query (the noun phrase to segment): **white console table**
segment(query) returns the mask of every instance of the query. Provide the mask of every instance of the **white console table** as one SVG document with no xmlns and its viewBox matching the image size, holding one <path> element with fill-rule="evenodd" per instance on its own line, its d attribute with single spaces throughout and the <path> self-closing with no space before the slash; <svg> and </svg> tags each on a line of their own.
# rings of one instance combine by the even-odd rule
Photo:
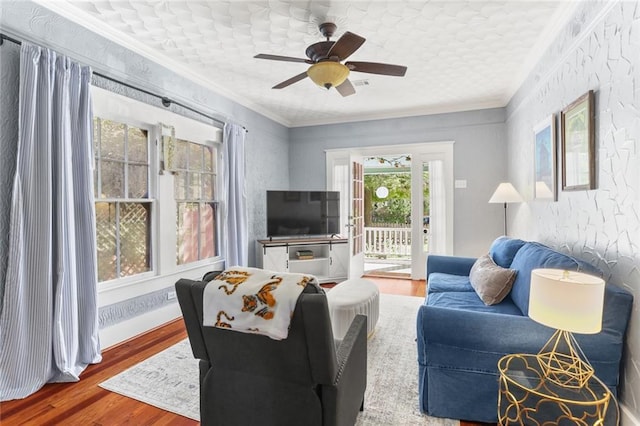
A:
<svg viewBox="0 0 640 426">
<path fill-rule="evenodd" d="M 339 282 L 348 278 L 349 253 L 348 239 L 339 238 L 310 238 L 308 239 L 265 239 L 257 241 L 257 258 L 263 269 L 285 272 L 303 273 L 314 275 L 320 283 L 329 282 Z M 296 253 L 301 250 L 307 250 L 313 252 L 313 258 L 307 259 L 298 259 Z"/>
</svg>

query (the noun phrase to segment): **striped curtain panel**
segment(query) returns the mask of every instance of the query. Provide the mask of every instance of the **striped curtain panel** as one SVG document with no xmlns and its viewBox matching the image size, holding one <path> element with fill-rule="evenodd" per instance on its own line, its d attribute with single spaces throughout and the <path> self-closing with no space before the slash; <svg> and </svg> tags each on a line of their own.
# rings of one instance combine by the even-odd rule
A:
<svg viewBox="0 0 640 426">
<path fill-rule="evenodd" d="M 245 185 L 245 142 L 246 130 L 241 126 L 231 122 L 224 124 L 223 135 L 224 160 L 223 165 L 223 191 L 222 198 L 224 202 L 224 233 L 225 267 L 240 266 L 248 266 L 248 218 L 247 201 Z"/>
<path fill-rule="evenodd" d="M 90 93 L 91 71 L 48 49 L 24 43 L 21 48 L 19 102 L 19 132 L 16 170 L 12 193 L 8 260 L 2 311 L 0 318 L 0 401 L 27 397 L 48 382 L 75 382 L 88 364 L 100 362 L 101 358 L 98 337 L 96 256 L 95 251 L 95 221 L 93 197 L 92 114 Z"/>
</svg>

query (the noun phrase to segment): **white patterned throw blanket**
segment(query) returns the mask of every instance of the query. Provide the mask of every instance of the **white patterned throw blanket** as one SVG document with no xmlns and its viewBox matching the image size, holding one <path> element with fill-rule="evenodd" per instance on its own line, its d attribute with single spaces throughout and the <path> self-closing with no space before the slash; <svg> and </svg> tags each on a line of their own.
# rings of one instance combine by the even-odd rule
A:
<svg viewBox="0 0 640 426">
<path fill-rule="evenodd" d="M 203 325 L 229 329 L 246 333 L 262 334 L 276 340 L 281 340 L 287 338 L 291 319 L 299 296 L 307 285 L 318 286 L 317 279 L 311 275 L 288 273 L 283 273 L 247 267 L 232 267 L 222 272 L 206 285 L 203 295 Z"/>
</svg>

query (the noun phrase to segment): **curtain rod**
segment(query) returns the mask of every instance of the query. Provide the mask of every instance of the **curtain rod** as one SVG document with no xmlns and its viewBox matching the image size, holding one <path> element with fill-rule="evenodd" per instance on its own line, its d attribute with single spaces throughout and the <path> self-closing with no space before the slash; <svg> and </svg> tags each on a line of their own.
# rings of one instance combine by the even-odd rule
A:
<svg viewBox="0 0 640 426">
<path fill-rule="evenodd" d="M 202 112 L 194 108 L 177 101 L 171 99 L 165 96 L 162 96 L 144 89 L 137 87 L 125 82 L 116 79 L 98 72 L 93 72 L 93 74 L 102 78 L 116 83 L 132 89 L 157 98 L 161 100 L 163 106 L 168 108 L 172 104 L 176 105 L 192 112 L 206 118 L 223 125 L 226 124 L 226 122 L 213 116 Z M 6 40 L 19 45 L 23 43 L 19 40 L 15 39 L 0 32 L 0 46 Z M 244 131 L 248 133 L 248 130 L 243 126 Z"/>
</svg>

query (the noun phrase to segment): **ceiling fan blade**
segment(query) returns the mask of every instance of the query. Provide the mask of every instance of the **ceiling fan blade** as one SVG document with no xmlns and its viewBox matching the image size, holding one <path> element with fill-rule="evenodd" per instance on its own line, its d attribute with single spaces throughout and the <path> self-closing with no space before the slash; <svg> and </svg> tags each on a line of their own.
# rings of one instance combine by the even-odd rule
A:
<svg viewBox="0 0 640 426">
<path fill-rule="evenodd" d="M 291 62 L 299 62 L 304 63 L 313 64 L 314 62 L 307 59 L 297 58 L 293 57 L 283 56 L 267 54 L 259 54 L 254 56 L 254 58 L 263 59 L 282 61 Z"/>
<path fill-rule="evenodd" d="M 302 73 L 295 76 L 272 87 L 272 89 L 281 89 L 286 87 L 303 79 L 307 77 L 307 75 L 306 71 Z"/>
<path fill-rule="evenodd" d="M 335 87 L 336 90 L 344 97 L 352 95 L 356 93 L 354 87 L 351 82 L 347 78 L 343 83 Z"/>
<path fill-rule="evenodd" d="M 395 65 L 389 64 L 369 62 L 346 62 L 345 65 L 352 71 L 376 74 L 394 76 L 404 76 L 407 70 L 406 66 Z"/>
<path fill-rule="evenodd" d="M 330 58 L 333 56 L 337 56 L 341 61 L 345 59 L 355 52 L 365 41 L 366 39 L 356 34 L 347 31 L 335 42 L 327 54 L 327 57 Z"/>
</svg>

